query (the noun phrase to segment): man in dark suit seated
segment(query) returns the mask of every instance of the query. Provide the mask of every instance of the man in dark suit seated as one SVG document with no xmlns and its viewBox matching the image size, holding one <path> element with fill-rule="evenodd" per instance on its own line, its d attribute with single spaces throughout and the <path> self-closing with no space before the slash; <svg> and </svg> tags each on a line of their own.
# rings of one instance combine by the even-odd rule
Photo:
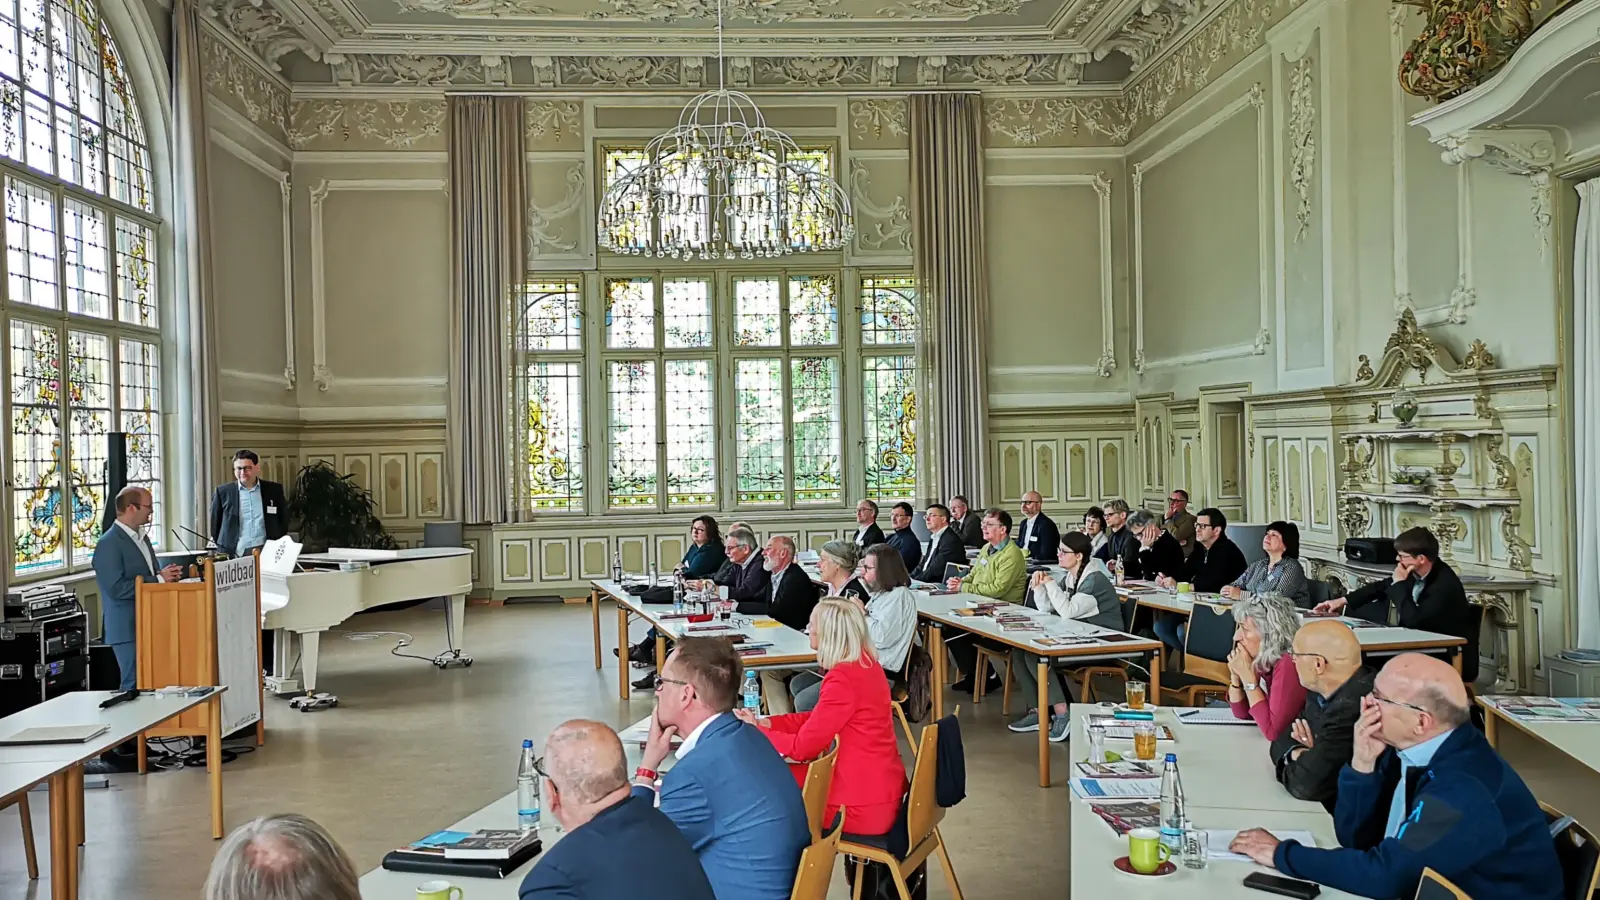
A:
<svg viewBox="0 0 1600 900">
<path fill-rule="evenodd" d="M 855 544 L 864 550 L 874 545 L 885 541 L 885 535 L 876 522 L 879 510 L 877 505 L 873 500 L 863 499 L 856 506 L 856 519 L 858 523 L 858 530 L 854 540 Z"/>
<path fill-rule="evenodd" d="M 1133 564 L 1127 567 L 1126 574 L 1129 579 L 1154 581 L 1161 576 L 1174 577 L 1181 575 L 1185 569 L 1185 561 L 1181 545 L 1163 526 L 1153 513 L 1140 509 L 1130 514 L 1128 521 L 1130 530 L 1137 538 L 1139 547 Z"/>
<path fill-rule="evenodd" d="M 931 504 L 926 511 L 926 522 L 931 534 L 930 548 L 918 568 L 910 573 L 913 580 L 928 583 L 941 583 L 946 579 L 944 574 L 947 564 L 967 565 L 967 560 L 962 540 L 950 524 L 950 511 L 941 504 Z"/>
<path fill-rule="evenodd" d="M 545 807 L 567 833 L 538 859 L 523 881 L 519 894 L 521 900 L 632 900 L 640 896 L 638 872 L 649 872 L 651 883 L 648 896 L 662 900 L 714 900 L 715 895 L 692 845 L 671 819 L 655 808 L 652 797 L 632 795 L 622 743 L 612 728 L 595 721 L 570 720 L 549 735 L 542 760 L 550 788 Z M 617 865 L 618 853 L 625 854 L 628 865 Z"/>
<path fill-rule="evenodd" d="M 234 455 L 233 468 L 236 480 L 216 488 L 210 505 L 209 520 L 212 540 L 220 550 L 232 556 L 245 556 L 268 541 L 281 538 L 287 533 L 288 507 L 286 496 L 281 484 L 259 478 L 259 458 L 251 450 L 240 450 Z"/>
<path fill-rule="evenodd" d="M 908 502 L 897 502 L 890 513 L 894 531 L 887 537 L 886 542 L 895 547 L 900 553 L 908 572 L 915 571 L 922 556 L 922 546 L 911 526 L 914 515 L 914 509 Z"/>
<path fill-rule="evenodd" d="M 770 587 L 770 576 L 764 565 L 765 557 L 761 550 L 757 548 L 754 534 L 746 529 L 736 527 L 730 531 L 725 541 L 727 560 L 712 579 L 716 585 L 728 587 L 728 600 L 741 603 L 747 601 L 762 601 Z"/>
<path fill-rule="evenodd" d="M 1469 686 L 1476 680 L 1479 668 L 1477 623 L 1481 620 L 1468 601 L 1462 583 L 1453 569 L 1441 560 L 1437 537 L 1427 528 L 1417 527 L 1404 531 L 1394 539 L 1397 561 L 1392 577 L 1361 587 L 1347 596 L 1320 603 L 1314 611 L 1322 613 L 1337 613 L 1378 623 L 1461 637 L 1467 642 L 1462 649 L 1462 677 Z"/>
<path fill-rule="evenodd" d="M 951 526 L 958 534 L 964 546 L 970 548 L 980 548 L 983 544 L 981 516 L 973 514 L 967 498 L 962 495 L 955 495 L 949 499 L 948 504 L 952 517 Z"/>
<path fill-rule="evenodd" d="M 769 539 L 763 564 L 771 578 L 770 589 L 757 597 L 738 604 L 737 611 L 745 615 L 767 615 L 798 631 L 805 631 L 812 612 L 818 601 L 818 588 L 800 566 L 793 564 L 796 549 L 792 538 L 782 535 L 776 535 Z"/>
<path fill-rule="evenodd" d="M 1055 564 L 1060 540 L 1060 533 L 1056 523 L 1042 512 L 1042 496 L 1036 491 L 1028 491 L 1022 499 L 1022 520 L 1018 525 L 1018 532 L 1015 542 L 1029 560 L 1051 564 Z"/>
</svg>

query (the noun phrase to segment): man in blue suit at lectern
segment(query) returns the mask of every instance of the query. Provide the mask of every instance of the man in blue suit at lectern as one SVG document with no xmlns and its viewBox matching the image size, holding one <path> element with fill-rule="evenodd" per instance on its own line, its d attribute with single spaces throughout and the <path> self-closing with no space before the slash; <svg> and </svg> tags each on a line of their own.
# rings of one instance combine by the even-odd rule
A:
<svg viewBox="0 0 1600 900">
<path fill-rule="evenodd" d="M 142 487 L 127 486 L 114 497 L 116 519 L 97 541 L 92 560 L 103 615 L 102 640 L 113 649 L 120 671 L 120 690 L 132 690 L 136 687 L 135 598 L 136 579 L 142 577 L 149 581 L 177 581 L 183 576 L 178 565 L 168 565 L 157 574 L 155 550 L 141 530 L 150 520 L 153 510 L 153 498 L 150 491 Z"/>
</svg>

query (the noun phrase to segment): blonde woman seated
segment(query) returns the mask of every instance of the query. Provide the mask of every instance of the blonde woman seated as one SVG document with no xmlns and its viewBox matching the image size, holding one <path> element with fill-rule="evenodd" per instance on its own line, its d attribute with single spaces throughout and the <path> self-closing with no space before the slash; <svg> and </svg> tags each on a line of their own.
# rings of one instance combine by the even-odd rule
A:
<svg viewBox="0 0 1600 900">
<path fill-rule="evenodd" d="M 1082 532 L 1068 532 L 1061 537 L 1057 560 L 1066 573 L 1059 582 L 1043 571 L 1034 574 L 1025 605 L 1067 618 L 1078 619 L 1116 631 L 1123 628 L 1122 606 L 1109 571 L 1101 560 L 1092 558 L 1092 540 Z M 1070 734 L 1067 698 L 1060 676 L 1051 679 L 1047 688 L 1052 704 L 1049 728 L 1049 741 L 1065 742 Z M 1038 686 L 1036 672 L 1041 656 L 1013 648 L 1011 669 L 1027 697 L 1037 697 Z M 1036 707 L 1007 727 L 1019 733 L 1037 732 L 1041 726 L 1041 712 Z"/>
<path fill-rule="evenodd" d="M 853 595 L 846 596 L 863 608 L 874 649 L 887 677 L 892 681 L 901 676 L 916 635 L 917 616 L 916 599 L 902 556 L 891 545 L 880 543 L 868 549 L 862 557 L 860 581 L 864 583 L 870 599 L 863 603 Z M 811 711 L 819 700 L 822 677 L 814 672 L 800 672 L 790 681 L 796 712 Z"/>
<path fill-rule="evenodd" d="M 809 629 L 810 641 L 825 672 L 817 705 L 812 712 L 760 717 L 743 708 L 734 710 L 735 717 L 758 726 L 780 753 L 790 760 L 809 761 L 821 756 L 837 738 L 838 744 L 834 773 L 823 821 L 831 821 L 841 806 L 847 809 L 846 831 L 859 835 L 879 835 L 888 832 L 896 820 L 908 782 L 893 730 L 889 685 L 874 650 L 865 615 L 858 604 L 840 597 L 822 600 L 812 613 Z M 803 782 L 803 770 L 796 775 Z"/>
<path fill-rule="evenodd" d="M 868 591 L 854 575 L 861 558 L 861 548 L 851 542 L 835 540 L 824 544 L 819 553 L 820 590 L 824 596 L 850 598 L 862 603 L 868 596 Z M 761 678 L 769 712 L 776 714 L 807 710 L 812 707 L 801 705 L 801 696 L 805 688 L 820 683 L 821 679 L 809 672 L 789 669 L 762 670 Z M 814 706 L 815 692 L 805 700 Z"/>
<path fill-rule="evenodd" d="M 1254 595 L 1233 603 L 1232 614 L 1236 622 L 1234 648 L 1227 661 L 1230 673 L 1229 702 L 1237 719 L 1253 719 L 1268 741 L 1272 741 L 1288 731 L 1293 721 L 1300 717 L 1305 705 L 1306 691 L 1299 678 L 1292 651 L 1294 637 L 1301 624 L 1294 602 L 1281 594 L 1268 592 Z"/>
</svg>

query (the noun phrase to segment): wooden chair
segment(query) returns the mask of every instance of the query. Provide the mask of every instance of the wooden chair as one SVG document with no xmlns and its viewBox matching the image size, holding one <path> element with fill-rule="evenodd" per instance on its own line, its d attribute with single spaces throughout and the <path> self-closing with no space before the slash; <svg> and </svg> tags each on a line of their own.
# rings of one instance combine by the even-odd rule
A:
<svg viewBox="0 0 1600 900">
<path fill-rule="evenodd" d="M 1225 696 L 1231 679 L 1226 660 L 1232 648 L 1235 624 L 1229 607 L 1196 600 L 1193 606 L 1185 638 L 1183 673 L 1163 678 L 1162 695 L 1187 706 L 1198 706 L 1203 695 Z"/>
<path fill-rule="evenodd" d="M 0 799 L 0 810 L 13 805 L 18 807 L 27 872 L 30 880 L 39 880 L 39 870 L 27 789 L 23 790 L 11 795 Z"/>
<path fill-rule="evenodd" d="M 835 739 L 828 749 L 819 757 L 809 763 L 802 794 L 808 820 L 808 826 L 814 842 L 820 840 L 823 827 L 823 820 L 835 765 L 839 741 Z"/>
<path fill-rule="evenodd" d="M 987 664 L 992 660 L 997 671 L 1001 670 L 1000 661 L 1004 662 L 1003 674 L 1002 715 L 1008 714 L 1012 679 L 1012 660 L 1009 647 L 998 651 L 979 644 L 977 650 L 974 676 L 973 704 L 980 704 L 985 691 Z"/>
<path fill-rule="evenodd" d="M 1415 900 L 1471 900 L 1471 897 L 1449 880 L 1431 868 L 1425 868 L 1417 889 Z"/>
<path fill-rule="evenodd" d="M 909 690 L 905 685 L 897 683 L 891 688 L 891 706 L 893 714 L 901 727 L 909 746 L 916 747 L 916 740 L 908 716 L 905 711 L 905 705 L 909 698 Z"/>
<path fill-rule="evenodd" d="M 851 900 L 860 900 L 864 882 L 865 866 L 868 861 L 880 863 L 887 867 L 893 877 L 901 900 L 911 900 L 907 877 L 937 852 L 945 869 L 952 897 L 956 900 L 964 900 L 958 881 L 938 828 L 946 811 L 936 803 L 935 794 L 938 724 L 933 722 L 923 728 L 909 790 L 906 815 L 910 850 L 903 859 L 898 859 L 883 848 L 841 839 L 838 851 L 855 860 L 855 886 Z"/>
<path fill-rule="evenodd" d="M 1096 702 L 1091 679 L 1098 676 L 1120 677 L 1123 681 L 1127 681 L 1128 673 L 1125 663 L 1118 662 L 1113 664 L 1087 665 L 1066 670 L 1068 677 L 1077 679 L 1079 683 L 1079 694 L 1080 702 L 1087 703 Z M 1127 597 L 1121 597 L 1121 604 L 1123 632 L 1132 634 L 1133 620 L 1138 608 L 1137 600 Z"/>
<path fill-rule="evenodd" d="M 825 900 L 829 889 L 833 867 L 844 826 L 846 810 L 841 806 L 829 832 L 814 841 L 803 851 L 790 900 Z"/>
<path fill-rule="evenodd" d="M 1600 846 L 1593 833 L 1575 820 L 1549 805 L 1541 802 L 1541 807 L 1551 828 L 1557 856 L 1562 867 L 1564 887 L 1563 896 L 1566 900 L 1589 900 L 1600 886 Z"/>
</svg>

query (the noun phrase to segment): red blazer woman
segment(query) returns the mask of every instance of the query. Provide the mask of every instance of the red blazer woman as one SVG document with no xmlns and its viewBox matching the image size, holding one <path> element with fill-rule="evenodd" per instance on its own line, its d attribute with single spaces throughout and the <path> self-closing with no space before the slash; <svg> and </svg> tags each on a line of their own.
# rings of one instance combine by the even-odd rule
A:
<svg viewBox="0 0 1600 900">
<path fill-rule="evenodd" d="M 870 836 L 888 832 L 896 820 L 908 784 L 894 734 L 888 681 L 879 663 L 865 654 L 858 662 L 838 665 L 825 673 L 817 706 L 810 712 L 770 717 L 763 732 L 781 754 L 792 760 L 812 760 L 824 754 L 837 736 L 839 745 L 823 822 L 831 822 L 840 806 L 847 808 L 846 832 Z"/>
</svg>

